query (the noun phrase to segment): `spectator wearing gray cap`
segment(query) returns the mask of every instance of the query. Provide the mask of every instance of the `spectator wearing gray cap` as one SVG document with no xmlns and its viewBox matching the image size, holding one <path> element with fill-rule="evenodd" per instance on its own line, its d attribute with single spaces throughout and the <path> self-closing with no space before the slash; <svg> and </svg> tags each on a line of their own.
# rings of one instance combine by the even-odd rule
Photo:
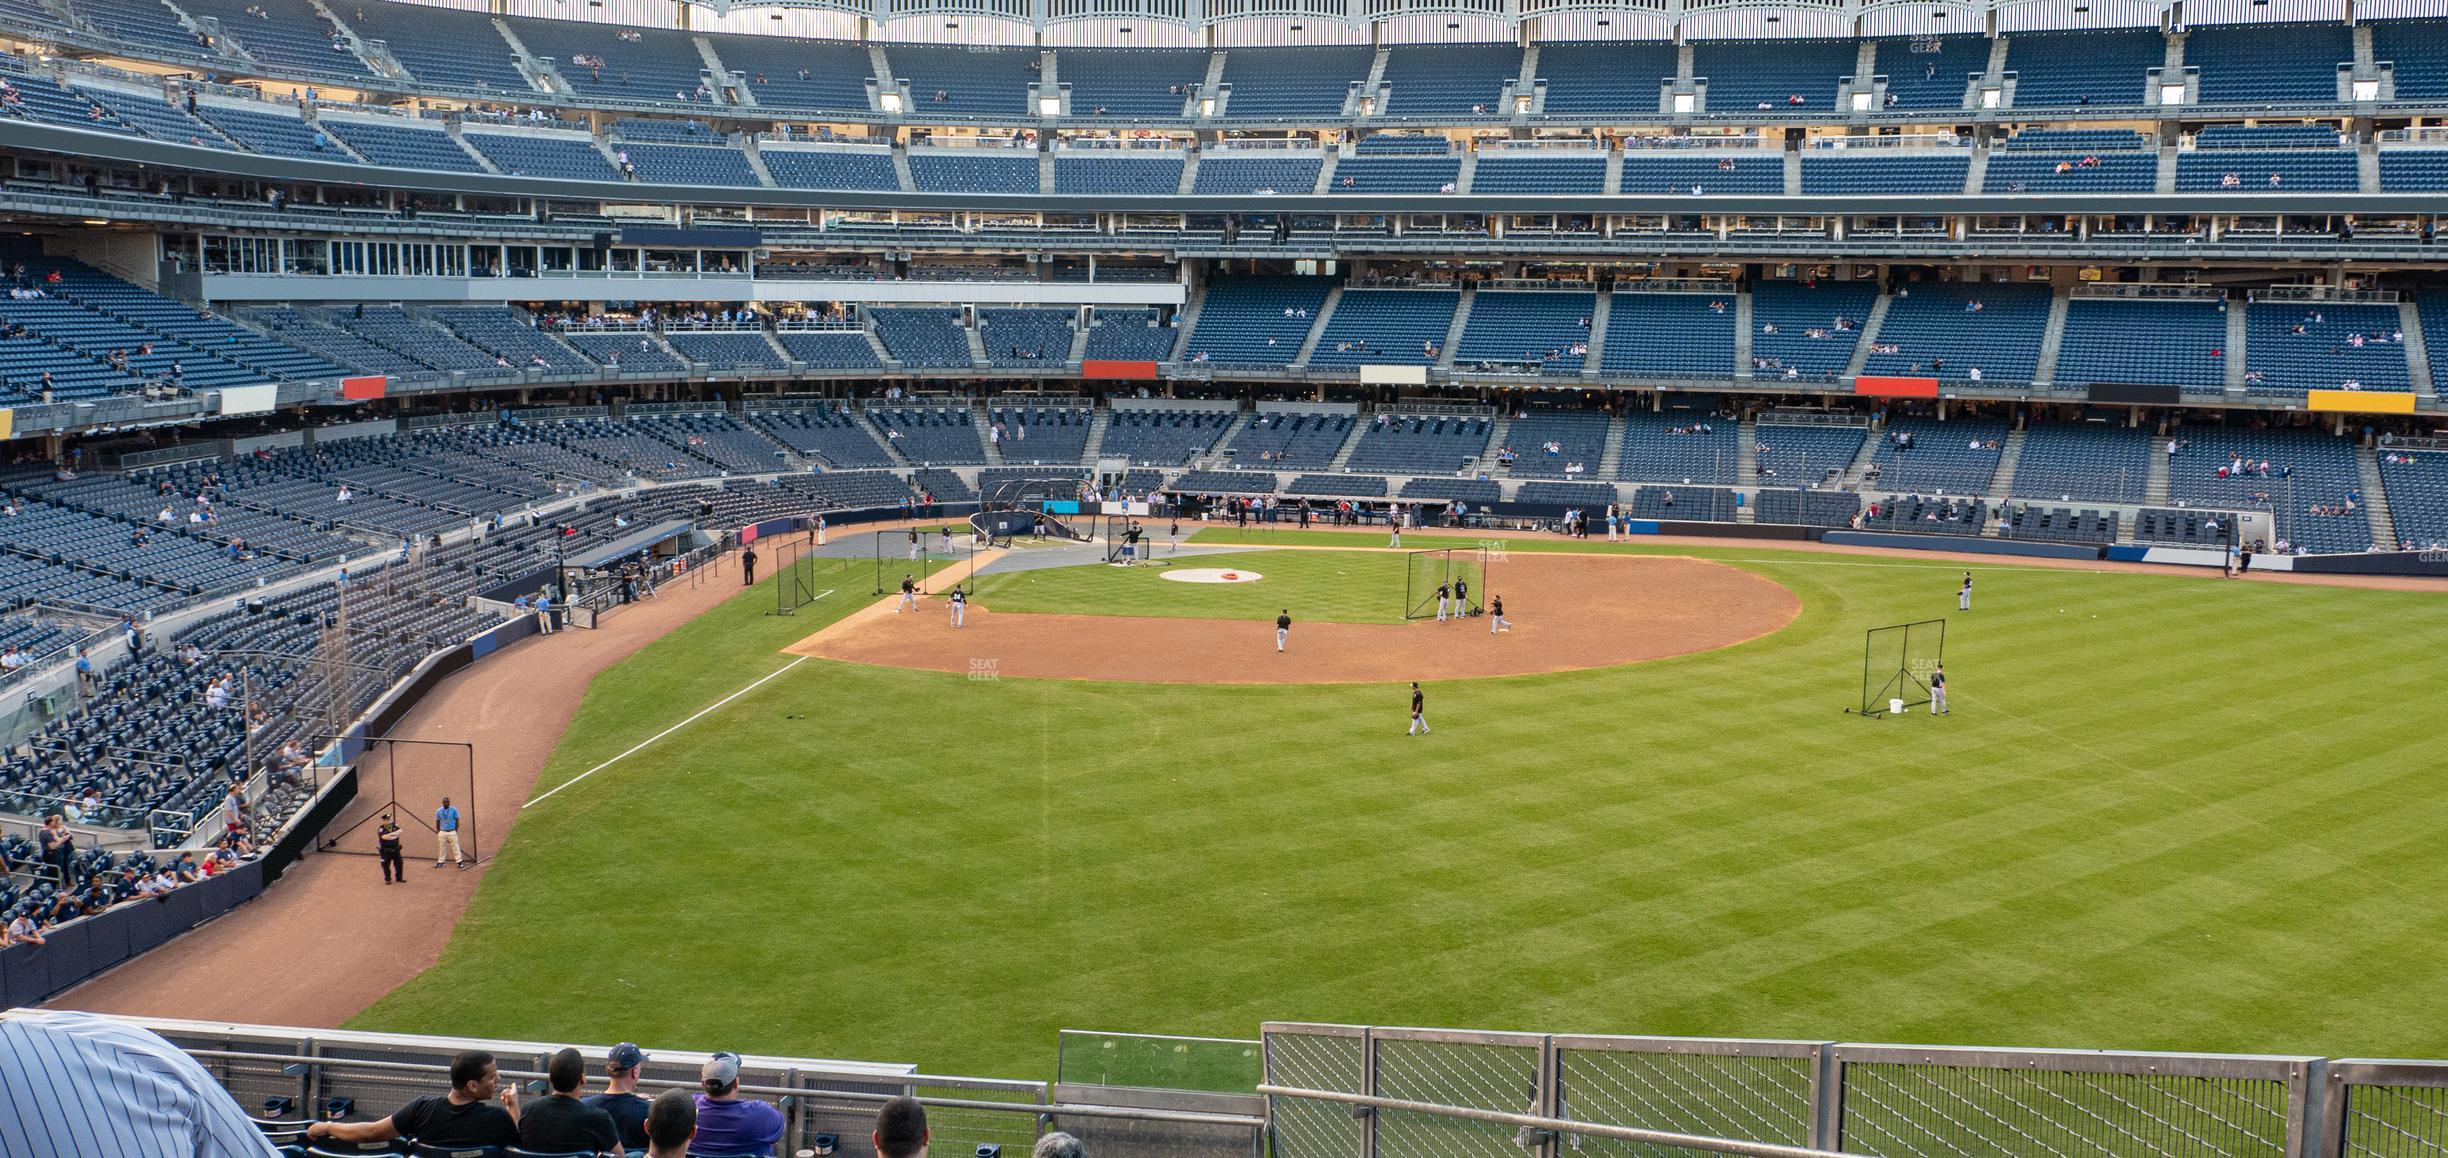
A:
<svg viewBox="0 0 2448 1158">
<path fill-rule="evenodd" d="M 730 1156 L 770 1155 L 786 1126 L 784 1117 L 777 1108 L 764 1102 L 739 1097 L 740 1059 L 736 1053 L 720 1052 L 713 1055 L 701 1069 L 702 1092 L 695 1099 L 697 1116 L 696 1137 L 690 1149 L 703 1154 Z"/>
<path fill-rule="evenodd" d="M 642 1151 L 648 1144 L 647 1123 L 651 1102 L 636 1093 L 640 1069 L 648 1057 L 635 1043 L 620 1043 L 610 1051 L 607 1067 L 608 1080 L 606 1092 L 585 1097 L 585 1104 L 606 1111 L 613 1120 L 623 1146 L 630 1151 Z M 693 1107 L 690 1120 L 694 1123 Z"/>
<path fill-rule="evenodd" d="M 644 1125 L 649 1141 L 645 1152 L 649 1158 L 685 1158 L 696 1133 L 698 1117 L 694 1098 L 685 1090 L 669 1090 L 653 1100 Z"/>
<path fill-rule="evenodd" d="M 1032 1158 L 1086 1158 L 1086 1150 L 1081 1140 L 1071 1134 L 1063 1132 L 1054 1132 L 1039 1138 L 1032 1152 Z"/>
<path fill-rule="evenodd" d="M 871 1140 L 880 1158 L 925 1158 L 931 1138 L 923 1106 L 915 1098 L 904 1095 L 891 1098 L 881 1106 Z"/>
</svg>

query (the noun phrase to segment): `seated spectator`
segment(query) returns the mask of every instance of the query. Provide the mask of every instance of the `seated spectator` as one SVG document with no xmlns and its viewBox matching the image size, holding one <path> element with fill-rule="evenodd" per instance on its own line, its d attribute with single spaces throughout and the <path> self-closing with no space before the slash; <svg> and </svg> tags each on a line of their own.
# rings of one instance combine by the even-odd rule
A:
<svg viewBox="0 0 2448 1158">
<path fill-rule="evenodd" d="M 643 1125 L 647 1141 L 643 1152 L 650 1158 L 684 1158 L 691 1151 L 698 1119 L 695 1100 L 686 1090 L 671 1090 L 663 1093 L 652 1101 Z"/>
<path fill-rule="evenodd" d="M 786 1124 L 780 1111 L 766 1102 L 739 1097 L 740 1059 L 736 1053 L 720 1052 L 712 1056 L 701 1069 L 702 1092 L 696 1096 L 697 1136 L 692 1148 L 710 1154 L 733 1155 L 770 1155 Z"/>
<path fill-rule="evenodd" d="M 466 1051 L 455 1056 L 450 1071 L 451 1087 L 446 1095 L 417 1098 L 381 1120 L 360 1123 L 314 1122 L 305 1130 L 308 1141 L 327 1139 L 343 1142 L 384 1142 L 405 1137 L 424 1145 L 440 1147 L 506 1147 L 520 1145 L 516 1087 L 501 1084 L 494 1056 L 485 1051 Z"/>
<path fill-rule="evenodd" d="M 7 1153 L 32 1157 L 115 1158 L 122 1155 L 193 1155 L 199 1158 L 272 1158 L 273 1148 L 225 1088 L 192 1057 L 147 1029 L 79 1011 L 31 1014 L 0 1023 L 0 1120 L 7 1121 Z"/>
<path fill-rule="evenodd" d="M 605 1110 L 581 1100 L 577 1094 L 584 1084 L 584 1059 L 577 1049 L 565 1048 L 553 1054 L 546 1069 L 550 1093 L 525 1108 L 518 1118 L 520 1145 L 529 1150 L 548 1153 L 619 1152 L 623 1147 L 611 1115 Z"/>
<path fill-rule="evenodd" d="M 923 1158 L 932 1139 L 923 1106 L 914 1098 L 905 1095 L 892 1098 L 880 1107 L 875 1128 L 870 1137 L 878 1158 Z"/>
<path fill-rule="evenodd" d="M 649 1101 L 636 1093 L 639 1071 L 648 1056 L 634 1043 L 620 1043 L 610 1051 L 607 1064 L 607 1091 L 583 1099 L 587 1105 L 602 1109 L 610 1115 L 624 1147 L 633 1150 L 644 1150 L 648 1145 L 648 1121 L 652 1105 Z M 688 1121 L 693 1132 L 695 1120 L 694 1103 L 690 1102 Z"/>
</svg>

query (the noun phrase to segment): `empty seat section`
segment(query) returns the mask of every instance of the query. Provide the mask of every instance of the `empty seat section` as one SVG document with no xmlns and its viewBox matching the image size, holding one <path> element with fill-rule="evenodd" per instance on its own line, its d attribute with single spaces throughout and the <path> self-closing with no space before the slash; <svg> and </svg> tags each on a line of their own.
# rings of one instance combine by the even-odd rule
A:
<svg viewBox="0 0 2448 1158">
<path fill-rule="evenodd" d="M 1398 134 L 1379 134 L 1361 139 L 1337 165 L 1329 191 L 1340 194 L 1425 193 L 1452 192 L 1459 178 L 1461 158 L 1449 152 L 1449 145 L 1443 138 Z"/>
<path fill-rule="evenodd" d="M 1534 409 L 1515 419 L 1508 429 L 1506 444 L 1498 449 L 1511 451 L 1510 475 L 1517 478 L 1528 477 L 1562 478 L 1595 476 L 1604 458 L 1609 425 L 1607 415 L 1598 412 L 1561 409 Z"/>
<path fill-rule="evenodd" d="M 1192 92 L 1206 80 L 1211 55 L 1200 49 L 1116 49 L 1064 48 L 1057 51 L 1057 74 L 1071 92 L 1070 114 L 1074 118 L 1105 118 L 1121 120 L 1170 120 L 1182 117 Z"/>
<path fill-rule="evenodd" d="M 552 59 L 560 76 L 581 96 L 633 102 L 695 102 L 707 66 L 688 33 L 620 24 L 506 17 L 505 22 L 533 55 Z"/>
<path fill-rule="evenodd" d="M 2355 58 L 2352 29 L 2341 22 L 2313 23 L 2191 26 L 2184 47 L 2184 65 L 2199 72 L 2199 98 L 2205 103 L 2335 103 L 2340 99 L 2337 80 L 2340 64 L 2351 65 Z"/>
<path fill-rule="evenodd" d="M 1546 82 L 1545 114 L 1552 117 L 1601 116 L 1611 114 L 1657 115 L 1661 109 L 1662 84 L 1676 77 L 1678 49 L 1668 42 L 1564 42 L 1541 45 L 1536 78 Z"/>
<path fill-rule="evenodd" d="M 913 184 L 918 191 L 962 193 L 1030 194 L 1039 192 L 1039 165 L 1034 151 L 986 149 L 912 151 L 907 158 Z"/>
<path fill-rule="evenodd" d="M 1574 152 L 1548 152 L 1527 150 L 1483 152 L 1473 171 L 1471 192 L 1482 194 L 1599 194 L 1604 192 L 1606 160 L 1603 154 Z"/>
<path fill-rule="evenodd" d="M 1865 425 L 1776 423 L 1771 416 L 1754 426 L 1756 473 L 1763 486 L 1818 486 L 1834 471 L 1840 476 L 1857 456 L 1868 430 Z"/>
<path fill-rule="evenodd" d="M 665 339 L 680 355 L 694 362 L 714 367 L 779 370 L 786 368 L 783 358 L 777 353 L 761 331 L 674 331 L 666 331 Z"/>
<path fill-rule="evenodd" d="M 2012 148 L 1992 153 L 1984 176 L 1983 193 L 2020 193 L 2152 192 L 2157 182 L 2157 154 L 2140 150 L 2061 152 Z"/>
<path fill-rule="evenodd" d="M 1380 115 L 1399 120 L 1444 119 L 1511 115 L 1502 98 L 1508 84 L 1519 79 L 1523 58 L 1522 49 L 1511 44 L 1414 44 L 1391 46 L 1382 76 L 1389 89 Z"/>
<path fill-rule="evenodd" d="M 1612 299 L 1601 364 L 1605 374 L 1676 378 L 1693 377 L 1731 377 L 1735 368 L 1735 296 L 1730 289 L 1724 293 L 1616 292 Z"/>
<path fill-rule="evenodd" d="M 1095 411 L 1087 406 L 1023 406 L 990 406 L 989 420 L 1001 426 L 1000 452 L 1005 462 L 1016 464 L 1058 464 L 1076 467 L 1082 461 Z M 1038 472 L 1031 477 L 1043 477 L 1045 472 Z"/>
<path fill-rule="evenodd" d="M 1221 195 L 1267 193 L 1304 196 L 1313 192 L 1324 160 L 1316 153 L 1254 152 L 1209 152 L 1200 159 L 1193 181 L 1193 195 Z"/>
<path fill-rule="evenodd" d="M 1492 422 L 1483 416 L 1380 414 L 1366 421 L 1345 466 L 1350 470 L 1406 474 L 1451 474 L 1476 464 L 1487 448 Z"/>
<path fill-rule="evenodd" d="M 2415 295 L 2419 323 L 2432 375 L 2434 392 L 2448 397 L 2448 291 L 2424 290 Z"/>
<path fill-rule="evenodd" d="M 719 186 L 756 186 L 761 184 L 743 153 L 734 148 L 624 142 L 618 148 L 626 152 L 639 180 L 656 183 Z"/>
<path fill-rule="evenodd" d="M 2154 443 L 2150 430 L 2098 422 L 2066 423 L 2035 423 L 2028 428 L 2009 491 L 2014 495 L 2028 498 L 2140 503 L 2146 495 Z"/>
<path fill-rule="evenodd" d="M 505 174 L 578 180 L 620 180 L 620 175 L 591 140 L 572 136 L 516 135 L 470 131 L 462 138 Z"/>
<path fill-rule="evenodd" d="M 318 122 L 372 164 L 433 171 L 480 172 L 483 166 L 438 126 L 403 120 L 396 124 L 325 117 Z"/>
<path fill-rule="evenodd" d="M 2375 449 L 2399 547 L 2418 550 L 2448 550 L 2448 453 L 2406 451 L 2384 444 Z"/>
<path fill-rule="evenodd" d="M 431 373 L 428 366 L 344 330 L 313 320 L 288 306 L 272 306 L 249 311 L 248 319 L 280 340 L 355 372 L 407 377 Z"/>
<path fill-rule="evenodd" d="M 1075 331 L 1074 312 L 1067 309 L 989 307 L 978 309 L 979 338 L 991 363 L 998 366 L 1057 368 L 1067 365 Z"/>
<path fill-rule="evenodd" d="M 870 311 L 878 338 L 892 357 L 908 366 L 965 368 L 974 364 L 967 335 L 956 309 L 920 307 L 877 307 Z"/>
<path fill-rule="evenodd" d="M 2379 151 L 2380 187 L 2383 191 L 2432 192 L 2448 191 L 2448 149 L 2384 149 Z"/>
<path fill-rule="evenodd" d="M 334 51 L 337 29 L 310 0 L 196 0 L 181 6 L 192 17 L 217 19 L 224 35 L 234 37 L 250 57 L 266 67 L 285 74 L 336 76 L 362 82 L 374 75 L 351 51 Z"/>
<path fill-rule="evenodd" d="M 230 148 L 229 140 L 211 125 L 153 96 L 127 93 L 92 85 L 76 85 L 71 92 L 102 106 L 121 124 L 145 136 L 174 143 Z"/>
<path fill-rule="evenodd" d="M 1238 422 L 1238 413 L 1217 409 L 1188 410 L 1115 409 L 1111 412 L 1107 430 L 1099 451 L 1104 455 L 1122 457 L 1137 466 L 1171 467 L 1183 465 L 1212 446 Z"/>
<path fill-rule="evenodd" d="M 199 103 L 197 114 L 247 150 L 261 154 L 346 163 L 353 159 L 323 131 L 307 124 L 296 115 L 238 108 L 221 104 Z"/>
<path fill-rule="evenodd" d="M 2334 148 L 2322 150 L 2277 150 L 2271 149 L 2191 150 L 2179 155 L 2175 189 L 2182 192 L 2353 192 L 2358 188 L 2357 158 L 2352 151 Z"/>
<path fill-rule="evenodd" d="M 846 410 L 758 410 L 748 411 L 749 420 L 778 441 L 806 457 L 815 458 L 836 469 L 891 466 L 894 460 L 871 432 L 868 424 Z"/>
<path fill-rule="evenodd" d="M 1992 44 L 1986 36 L 1965 35 L 1881 40 L 1876 42 L 1875 66 L 1878 74 L 1886 76 L 1887 107 L 1909 110 L 1953 110 L 1967 107 L 1966 97 L 1972 78 L 1986 73 Z"/>
<path fill-rule="evenodd" d="M 2060 385 L 2087 385 L 2095 383 L 2174 384 L 2197 390 L 2222 391 L 2226 376 L 2227 315 L 2222 302 L 2199 300 L 2112 299 L 2076 297 L 2070 301 L 2053 380 Z"/>
<path fill-rule="evenodd" d="M 1327 474 L 1308 474 L 1294 477 L 1284 488 L 1285 494 L 1333 498 L 1357 498 L 1376 499 L 1387 495 L 1387 479 L 1371 475 Z"/>
<path fill-rule="evenodd" d="M 1787 281 L 1767 281 L 1752 286 L 1752 354 L 1756 378 L 1830 379 L 1848 366 L 1859 340 L 1861 329 L 1877 297 L 1876 282 L 1858 281 L 1809 284 Z"/>
<path fill-rule="evenodd" d="M 2166 42 L 2157 30 L 2102 30 L 2073 32 L 2014 33 L 2008 37 L 2007 70 L 2018 74 L 2012 102 L 2014 108 L 2141 105 L 2147 95 L 2150 71 L 2165 63 Z"/>
<path fill-rule="evenodd" d="M 2448 20 L 2385 20 L 2366 22 L 2372 33 L 2374 61 L 2393 63 L 2394 95 L 2398 101 L 2436 100 L 2448 98 Z"/>
<path fill-rule="evenodd" d="M 1802 490 L 1764 484 L 1756 497 L 1755 520 L 1760 523 L 1828 527 L 1849 527 L 1862 508 L 1860 496 L 1849 492 Z"/>
<path fill-rule="evenodd" d="M 1226 51 L 1221 81 L 1231 88 L 1223 112 L 1229 119 L 1285 121 L 1336 119 L 1342 115 L 1351 84 L 1365 80 L 1373 64 L 1374 50 L 1364 46 L 1279 48 L 1236 48 Z"/>
<path fill-rule="evenodd" d="M 2213 125 L 2204 127 L 2196 135 L 2196 147 L 2207 149 L 2265 148 L 2319 149 L 2346 147 L 2351 143 L 2335 126 L 2316 123 L 2280 123 L 2253 125 Z"/>
<path fill-rule="evenodd" d="M 1737 478 L 1739 422 L 1694 411 L 1672 411 L 1663 413 L 1637 413 L 1624 415 L 1620 475 L 1626 481 L 1732 484 Z"/>
<path fill-rule="evenodd" d="M 1872 149 L 1860 151 L 1815 150 L 1802 154 L 1802 191 L 1810 195 L 1905 194 L 1953 194 L 1962 192 L 1969 165 L 1970 153 L 1953 151 Z"/>
<path fill-rule="evenodd" d="M 887 62 L 897 80 L 906 81 L 912 114 L 940 117 L 944 115 L 1034 119 L 1036 112 L 1029 99 L 1029 87 L 1040 80 L 1039 50 L 1031 48 L 988 48 L 984 46 L 921 45 L 896 43 L 884 46 Z"/>
<path fill-rule="evenodd" d="M 1964 494 L 1986 493 L 1994 479 L 2008 432 L 2006 422 L 1986 419 L 1958 419 L 1944 422 L 1922 418 L 1892 418 L 1873 450 L 1872 464 L 1878 469 L 1878 488 L 1893 492 Z"/>
<path fill-rule="evenodd" d="M 1161 324 L 1158 310 L 1098 307 L 1093 311 L 1085 357 L 1098 360 L 1167 361 L 1171 359 L 1179 334 L 1177 327 Z"/>
<path fill-rule="evenodd" d="M 760 148 L 760 157 L 777 186 L 788 188 L 863 190 L 898 190 L 899 178 L 889 149 L 804 149 L 764 146 Z"/>
<path fill-rule="evenodd" d="M 1706 108 L 1710 113 L 1725 114 L 1767 107 L 1779 109 L 1826 111 L 1836 108 L 1838 83 L 1853 72 L 1858 58 L 1857 42 L 1850 40 L 1704 41 L 1693 43 L 1693 75 L 1706 81 Z"/>
<path fill-rule="evenodd" d="M 784 330 L 777 331 L 776 337 L 792 359 L 820 369 L 855 369 L 880 368 L 882 364 L 865 332 L 860 330 Z"/>
<path fill-rule="evenodd" d="M 1586 355 L 1595 300 L 1592 293 L 1483 290 L 1477 293 L 1455 351 L 1454 366 L 1464 369 L 1483 366 L 1529 369 L 1549 374 L 1579 374 Z"/>
<path fill-rule="evenodd" d="M 957 465 L 985 463 L 984 444 L 972 410 L 967 406 L 945 407 L 900 406 L 870 407 L 868 417 L 877 434 L 912 462 Z M 939 484 L 928 487 L 940 494 L 949 492 L 950 486 Z"/>
<path fill-rule="evenodd" d="M 502 96 L 531 96 L 537 91 L 519 70 L 516 54 L 485 12 L 456 10 L 423 4 L 368 2 L 350 5 L 342 16 L 363 40 L 382 40 L 394 59 L 417 80 L 429 85 L 459 88 Z"/>
<path fill-rule="evenodd" d="M 1055 160 L 1054 191 L 1059 194 L 1110 194 L 1140 196 L 1174 196 L 1179 190 L 1185 157 L 1172 153 L 1140 155 L 1090 152 L 1058 154 Z"/>
<path fill-rule="evenodd" d="M 1186 360 L 1227 365 L 1281 366 L 1289 363 L 1303 344 L 1330 289 L 1328 279 L 1309 277 L 1245 277 L 1217 279 L 1208 285 L 1196 326 L 1184 350 Z"/>
<path fill-rule="evenodd" d="M 1348 289 L 1341 295 L 1308 361 L 1311 367 L 1346 367 L 1372 364 L 1429 365 L 1437 361 L 1460 297 L 1452 290 Z"/>
<path fill-rule="evenodd" d="M 843 41 L 809 40 L 759 35 L 713 34 L 706 36 L 726 66 L 748 77 L 750 89 L 761 108 L 801 111 L 866 113 L 871 109 L 867 86 L 872 78 L 872 64 L 865 45 Z"/>
<path fill-rule="evenodd" d="M 652 334 L 636 332 L 606 332 L 584 333 L 572 332 L 563 334 L 564 340 L 601 366 L 627 373 L 684 372 L 687 364 L 672 356 Z"/>
<path fill-rule="evenodd" d="M 1622 194 L 1741 194 L 1780 195 L 1785 190 L 1784 163 L 1781 154 L 1771 151 L 1748 151 L 1737 154 L 1696 154 L 1680 151 L 1626 149 L 1619 183 Z"/>
<path fill-rule="evenodd" d="M 548 369 L 566 373 L 593 370 L 594 363 L 544 330 L 539 330 L 504 306 L 437 307 L 431 315 L 467 343 L 508 359 L 514 367 Z"/>
<path fill-rule="evenodd" d="M 1229 443 L 1235 465 L 1246 468 L 1269 469 L 1323 469 L 1331 463 L 1354 426 L 1354 415 L 1343 413 L 1288 412 L 1261 409 L 1250 416 Z"/>
<path fill-rule="evenodd" d="M 2034 374 L 2050 311 L 2050 291 L 2044 286 L 1986 283 L 1979 284 L 1919 282 L 1898 289 L 1873 343 L 1882 348 L 1867 356 L 1865 374 L 1935 377 L 1945 381 L 1967 381 L 1976 368 L 1985 381 L 2028 382 Z"/>
<path fill-rule="evenodd" d="M 2341 303 L 2255 302 L 2248 307 L 2246 352 L 2247 388 L 2257 393 L 2293 394 L 2312 389 L 2409 390 L 2410 386 L 2408 359 L 2400 331 L 2400 313 L 2395 305 Z"/>
<path fill-rule="evenodd" d="M 702 120 L 647 117 L 620 117 L 613 123 L 613 135 L 623 142 L 655 142 L 676 144 L 719 145 L 724 143 L 724 136 Z"/>
<path fill-rule="evenodd" d="M 79 0 L 68 8 L 103 35 L 141 47 L 148 47 L 180 57 L 217 54 L 182 23 L 179 16 L 158 0 Z"/>
<path fill-rule="evenodd" d="M 394 305 L 365 305 L 331 309 L 319 319 L 436 370 L 492 373 L 503 369 L 497 357 L 438 328 L 421 323 Z"/>
<path fill-rule="evenodd" d="M 2279 534 L 2305 550 L 2317 552 L 2360 552 L 2373 545 L 2368 517 L 2360 508 L 2349 514 L 2314 514 L 2315 509 L 2342 508 L 2362 481 L 2353 445 L 2346 439 L 2311 430 L 2184 425 L 2175 430 L 2181 449 L 2169 462 L 2168 498 L 2190 507 L 2212 507 L 2230 510 L 2259 509 L 2274 511 Z M 2240 459 L 2247 469 L 2219 477 Z M 2259 473 L 2262 462 L 2269 463 L 2269 474 Z"/>
</svg>

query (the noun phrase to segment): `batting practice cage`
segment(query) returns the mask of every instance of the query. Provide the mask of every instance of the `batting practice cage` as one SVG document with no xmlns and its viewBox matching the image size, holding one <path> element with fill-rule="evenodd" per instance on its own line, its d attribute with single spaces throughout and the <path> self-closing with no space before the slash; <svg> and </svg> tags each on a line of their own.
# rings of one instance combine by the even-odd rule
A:
<svg viewBox="0 0 2448 1158">
<path fill-rule="evenodd" d="M 1440 588 L 1446 592 L 1445 614 L 1457 618 L 1480 614 L 1486 593 L 1486 556 L 1484 550 L 1476 547 L 1422 550 L 1406 552 L 1404 619 L 1440 618 Z"/>
<path fill-rule="evenodd" d="M 830 593 L 830 589 L 819 585 L 820 568 L 832 578 L 847 561 L 839 557 L 821 555 L 813 542 L 780 544 L 776 546 L 773 575 L 776 599 L 771 615 L 792 615 L 799 609 Z"/>
<path fill-rule="evenodd" d="M 1871 718 L 1888 713 L 1898 700 L 1904 710 L 1930 702 L 1930 673 L 1942 660 L 1946 621 L 1930 620 L 1868 629 L 1865 640 L 1861 697 L 1858 714 Z"/>
<path fill-rule="evenodd" d="M 413 859 L 436 850 L 436 812 L 446 796 L 459 812 L 460 851 L 468 863 L 481 863 L 473 764 L 472 743 L 384 737 L 367 739 L 356 759 L 358 795 L 334 824 L 319 835 L 317 847 L 323 851 L 366 856 L 379 856 L 377 837 L 383 819 L 391 816 L 402 830 L 405 857 Z"/>
<path fill-rule="evenodd" d="M 936 594 L 946 594 L 955 589 L 974 595 L 974 564 L 978 546 L 973 527 L 950 522 L 927 526 L 873 532 L 874 595 L 897 593 L 905 576 Z M 928 578 L 949 568 L 959 569 L 955 583 L 937 588 L 927 587 Z"/>
<path fill-rule="evenodd" d="M 1145 516 L 1115 514 L 1102 516 L 1095 539 L 1103 544 L 1104 562 L 1115 565 L 1170 565 L 1179 543 L 1171 537 L 1168 521 Z M 1133 530 L 1138 532 L 1134 541 Z"/>
</svg>

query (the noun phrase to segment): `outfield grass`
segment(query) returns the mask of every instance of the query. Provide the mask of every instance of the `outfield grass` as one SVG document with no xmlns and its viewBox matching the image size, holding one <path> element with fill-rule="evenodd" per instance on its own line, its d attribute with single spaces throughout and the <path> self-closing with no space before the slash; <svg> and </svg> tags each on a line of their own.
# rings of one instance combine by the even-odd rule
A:
<svg viewBox="0 0 2448 1158">
<path fill-rule="evenodd" d="M 358 1018 L 359 1027 L 913 1061 L 933 1070 L 1050 1077 L 1058 1027 L 1249 1036 L 1265 1018 L 1551 1030 L 2399 1056 L 2448 1056 L 2441 942 L 2448 929 L 2448 797 L 2439 790 L 2436 690 L 2448 674 L 2448 601 L 2424 594 L 1981 565 L 1977 611 L 1953 615 L 1958 563 L 1741 548 L 1679 551 L 1729 558 L 1798 592 L 1804 611 L 1786 630 L 1732 649 L 1625 668 L 1431 686 L 1432 738 L 1407 741 L 1395 686 L 1191 687 L 969 679 L 811 661 L 524 815 L 439 964 Z M 790 661 L 774 650 L 860 602 L 849 589 L 782 620 L 763 589 L 741 596 L 599 677 L 539 786 L 553 786 Z M 1954 715 L 1868 722 L 1839 714 L 1857 696 L 1862 627 L 1947 614 Z M 1058 580 L 1013 585 L 1051 603 Z"/>
</svg>

